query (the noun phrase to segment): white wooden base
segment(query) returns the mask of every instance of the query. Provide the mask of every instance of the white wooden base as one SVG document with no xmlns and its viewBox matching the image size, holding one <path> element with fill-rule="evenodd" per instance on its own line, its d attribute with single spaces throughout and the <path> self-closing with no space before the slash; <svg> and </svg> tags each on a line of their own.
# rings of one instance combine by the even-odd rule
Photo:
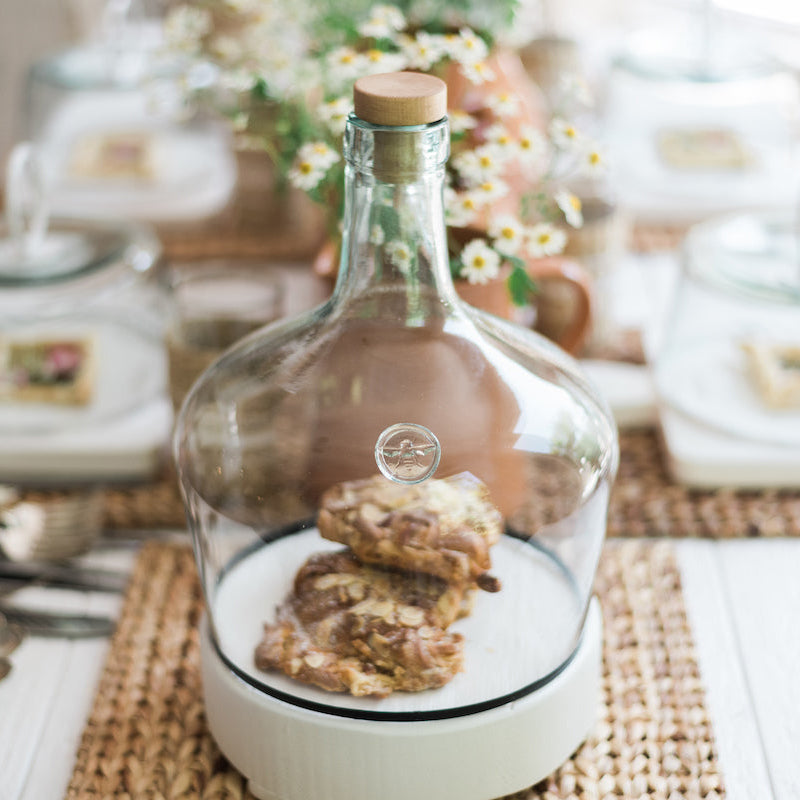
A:
<svg viewBox="0 0 800 800">
<path fill-rule="evenodd" d="M 201 642 L 205 704 L 210 730 L 226 757 L 250 780 L 250 790 L 261 800 L 416 800 L 427 797 L 439 800 L 486 800 L 526 788 L 551 773 L 583 742 L 594 723 L 599 695 L 601 668 L 602 620 L 598 600 L 592 600 L 577 653 L 563 672 L 538 691 L 492 710 L 447 719 L 391 722 L 346 718 L 304 709 L 266 695 L 235 676 L 220 659 L 210 639 L 207 624 L 203 624 Z"/>
</svg>

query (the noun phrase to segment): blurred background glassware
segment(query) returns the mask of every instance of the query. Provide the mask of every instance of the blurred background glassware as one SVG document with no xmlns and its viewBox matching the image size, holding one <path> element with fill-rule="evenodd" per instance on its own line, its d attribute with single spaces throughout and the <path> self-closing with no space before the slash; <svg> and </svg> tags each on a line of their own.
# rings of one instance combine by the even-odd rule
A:
<svg viewBox="0 0 800 800">
<path fill-rule="evenodd" d="M 788 208 L 782 212 L 765 212 L 720 216 L 691 228 L 685 242 L 682 271 L 656 359 L 655 380 L 661 401 L 710 428 L 732 437 L 788 449 L 800 446 L 800 390 L 792 403 L 791 397 L 780 393 L 781 380 L 800 384 L 800 357 L 793 359 L 788 354 L 800 346 L 800 253 L 796 213 Z M 770 373 L 770 364 L 763 359 L 772 359 L 775 371 Z"/>
<path fill-rule="evenodd" d="M 25 109 L 20 136 L 35 142 L 41 152 L 54 214 L 85 218 L 131 218 L 164 225 L 206 218 L 220 211 L 230 199 L 237 175 L 228 133 L 219 122 L 189 113 L 184 104 L 181 81 L 211 80 L 197 70 L 185 76 L 181 62 L 163 46 L 163 22 L 157 18 L 137 15 L 131 0 L 106 0 L 97 37 L 34 62 L 28 71 L 25 88 Z"/>
<path fill-rule="evenodd" d="M 770 45 L 756 26 L 722 13 L 711 1 L 692 6 L 691 13 L 665 18 L 662 25 L 650 25 L 632 33 L 616 54 L 609 74 L 604 119 L 620 198 L 637 220 L 692 223 L 719 213 L 755 208 L 776 208 L 794 201 L 797 191 L 797 122 L 800 105 L 797 79 L 791 68 L 774 57 Z"/>
<path fill-rule="evenodd" d="M 163 292 L 154 279 L 162 248 L 151 228 L 140 223 L 48 218 L 49 197 L 44 187 L 36 150 L 25 142 L 14 151 L 9 162 L 6 219 L 0 222 L 0 374 L 0 429 L 9 433 L 39 433 L 73 429 L 114 419 L 155 399 L 165 387 L 165 363 L 163 351 Z M 31 359 L 46 351 L 48 357 L 80 350 L 72 370 L 81 379 L 80 393 L 70 399 L 56 389 L 70 384 L 58 374 L 38 376 L 42 391 L 33 391 Z"/>
<path fill-rule="evenodd" d="M 171 298 L 167 339 L 169 394 L 176 412 L 190 387 L 201 373 L 226 350 L 246 335 L 283 316 L 285 307 L 285 282 L 280 272 L 260 263 L 218 261 L 187 263 L 173 269 L 169 280 Z"/>
</svg>

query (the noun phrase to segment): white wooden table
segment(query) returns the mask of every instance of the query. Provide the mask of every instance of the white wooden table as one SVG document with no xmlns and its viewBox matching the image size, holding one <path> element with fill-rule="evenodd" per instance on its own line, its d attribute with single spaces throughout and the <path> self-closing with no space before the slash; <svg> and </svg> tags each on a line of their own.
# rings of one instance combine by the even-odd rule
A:
<svg viewBox="0 0 800 800">
<path fill-rule="evenodd" d="M 800 796 L 800 686 L 795 673 L 800 660 L 800 540 L 675 540 L 686 604 L 693 631 L 729 800 L 798 800 Z M 28 638 L 13 655 L 13 673 L 0 684 L 0 800 L 58 800 L 63 797 L 108 648 L 108 640 L 65 641 Z M 26 589 L 27 601 L 51 603 L 57 598 L 59 608 L 119 613 L 120 597 L 50 589 Z M 93 563 L 124 568 L 132 563 L 133 552 L 116 550 L 92 554 Z"/>
</svg>

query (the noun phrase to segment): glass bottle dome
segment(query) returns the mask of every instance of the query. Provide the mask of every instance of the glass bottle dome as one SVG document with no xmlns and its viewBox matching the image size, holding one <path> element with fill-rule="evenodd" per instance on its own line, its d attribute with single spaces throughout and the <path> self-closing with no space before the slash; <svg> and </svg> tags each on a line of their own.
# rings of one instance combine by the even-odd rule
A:
<svg viewBox="0 0 800 800">
<path fill-rule="evenodd" d="M 207 606 L 204 658 L 206 702 L 212 729 L 226 755 L 251 779 L 251 789 L 259 797 L 491 797 L 529 786 L 564 760 L 586 735 L 595 713 L 600 633 L 590 603 L 593 579 L 604 536 L 609 489 L 617 466 L 616 432 L 608 410 L 568 356 L 542 337 L 463 304 L 455 293 L 448 266 L 442 195 L 448 136 L 444 83 L 429 76 L 402 73 L 357 81 L 356 109 L 345 130 L 346 198 L 341 268 L 332 299 L 311 312 L 251 334 L 206 371 L 186 398 L 175 429 L 175 454 Z M 555 686 L 576 668 L 587 677 L 568 687 L 531 735 L 530 698 L 556 696 Z"/>
</svg>

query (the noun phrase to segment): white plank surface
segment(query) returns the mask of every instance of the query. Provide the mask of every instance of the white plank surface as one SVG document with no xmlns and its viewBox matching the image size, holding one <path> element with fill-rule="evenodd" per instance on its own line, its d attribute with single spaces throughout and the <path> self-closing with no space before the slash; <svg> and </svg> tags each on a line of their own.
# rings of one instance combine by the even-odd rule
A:
<svg viewBox="0 0 800 800">
<path fill-rule="evenodd" d="M 744 541 L 675 541 L 685 598 L 715 734 L 728 800 L 798 800 L 800 796 L 800 687 L 795 676 L 800 657 L 800 540 L 760 540 Z M 76 750 L 93 698 L 108 646 L 107 640 L 62 641 L 29 638 L 13 655 L 14 671 L 0 686 L 0 800 L 58 800 L 63 797 L 72 771 Z M 40 589 L 27 591 L 31 603 L 58 599 L 59 607 L 118 613 L 119 597 Z M 132 554 L 117 552 L 94 558 L 108 565 L 132 562 Z"/>
<path fill-rule="evenodd" d="M 722 543 L 718 551 L 725 590 L 739 645 L 739 652 L 753 700 L 775 800 L 798 800 L 800 796 L 800 684 L 797 673 L 800 662 L 800 540 L 774 540 L 759 546 L 753 541 Z"/>
<path fill-rule="evenodd" d="M 724 543 L 706 540 L 683 540 L 675 543 L 681 575 L 686 610 L 692 630 L 698 662 L 705 687 L 707 705 L 713 724 L 719 759 L 727 791 L 727 800 L 775 800 L 771 792 L 768 768 L 746 673 L 740 657 L 741 645 L 729 605 L 720 558 Z"/>
</svg>

